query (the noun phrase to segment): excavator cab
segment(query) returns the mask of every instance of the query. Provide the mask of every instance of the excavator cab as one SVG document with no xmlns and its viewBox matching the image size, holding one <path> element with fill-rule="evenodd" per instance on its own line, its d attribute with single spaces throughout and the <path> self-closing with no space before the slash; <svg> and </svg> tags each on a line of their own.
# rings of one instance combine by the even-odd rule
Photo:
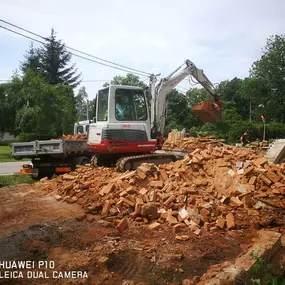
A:
<svg viewBox="0 0 285 285">
<path fill-rule="evenodd" d="M 192 108 L 193 113 L 202 121 L 205 122 L 209 122 L 213 123 L 220 122 L 222 118 L 222 101 L 221 99 L 218 95 L 216 99 L 215 97 L 215 100 L 212 100 L 204 101 L 197 105 Z"/>
</svg>

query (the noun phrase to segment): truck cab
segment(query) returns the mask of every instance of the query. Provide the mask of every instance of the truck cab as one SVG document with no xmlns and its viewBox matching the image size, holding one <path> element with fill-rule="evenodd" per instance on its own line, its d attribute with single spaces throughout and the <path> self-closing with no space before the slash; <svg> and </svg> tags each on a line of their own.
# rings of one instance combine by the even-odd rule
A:
<svg viewBox="0 0 285 285">
<path fill-rule="evenodd" d="M 80 121 L 75 123 L 74 126 L 74 135 L 79 134 L 88 134 L 89 127 L 90 123 L 94 122 L 91 120 L 83 120 L 85 121 Z"/>
</svg>

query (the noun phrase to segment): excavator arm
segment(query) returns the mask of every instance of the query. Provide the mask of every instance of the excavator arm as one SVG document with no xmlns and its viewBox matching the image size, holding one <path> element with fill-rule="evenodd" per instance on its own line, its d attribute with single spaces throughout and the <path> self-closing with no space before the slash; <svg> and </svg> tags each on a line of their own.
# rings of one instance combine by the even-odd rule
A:
<svg viewBox="0 0 285 285">
<path fill-rule="evenodd" d="M 222 102 L 214 86 L 204 73 L 203 70 L 199 69 L 191 60 L 187 60 L 184 64 L 180 66 L 167 77 L 161 79 L 157 85 L 155 86 L 157 80 L 155 76 L 151 76 L 150 81 L 150 88 L 152 96 L 151 109 L 151 133 L 153 138 L 163 135 L 164 133 L 166 114 L 168 103 L 168 95 L 173 88 L 174 88 L 182 81 L 188 76 L 193 76 L 197 82 L 201 84 L 204 89 L 212 96 L 214 100 L 213 104 L 217 111 L 220 112 Z M 186 67 L 182 68 L 184 67 L 186 63 Z"/>
</svg>

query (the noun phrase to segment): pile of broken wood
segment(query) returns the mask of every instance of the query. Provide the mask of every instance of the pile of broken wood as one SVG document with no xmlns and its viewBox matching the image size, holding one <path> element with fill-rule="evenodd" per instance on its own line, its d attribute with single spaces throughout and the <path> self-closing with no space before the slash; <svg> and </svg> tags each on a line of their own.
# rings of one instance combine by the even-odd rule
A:
<svg viewBox="0 0 285 285">
<path fill-rule="evenodd" d="M 241 149 L 229 146 L 220 147 L 201 143 L 202 147 L 197 148 L 182 160 L 163 165 L 143 164 L 134 172 L 118 173 L 113 169 L 101 167 L 80 166 L 73 172 L 58 177 L 52 180 L 44 179 L 38 183 L 43 189 L 56 195 L 56 199 L 69 203 L 78 203 L 90 214 L 98 214 L 107 221 L 117 223 L 118 230 L 122 232 L 130 223 L 134 225 L 145 225 L 151 230 L 167 225 L 171 226 L 175 232 L 184 227 L 188 227 L 198 236 L 203 230 L 210 231 L 221 229 L 235 229 L 255 223 L 263 223 L 263 215 L 267 207 L 285 208 L 285 165 L 269 165 L 264 157 L 255 154 L 254 150 L 246 149 Z"/>
</svg>

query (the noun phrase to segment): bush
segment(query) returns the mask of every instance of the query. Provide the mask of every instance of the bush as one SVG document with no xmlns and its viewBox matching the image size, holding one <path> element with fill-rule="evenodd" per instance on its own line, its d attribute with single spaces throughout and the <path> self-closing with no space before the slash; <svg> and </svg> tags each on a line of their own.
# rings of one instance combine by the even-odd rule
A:
<svg viewBox="0 0 285 285">
<path fill-rule="evenodd" d="M 0 146 L 11 146 L 11 142 L 12 143 L 17 141 L 0 141 Z"/>
<path fill-rule="evenodd" d="M 227 143 L 235 143 L 239 142 L 241 136 L 247 129 L 249 133 L 248 138 L 249 141 L 263 140 L 263 124 L 250 122 L 251 121 L 240 121 L 234 122 L 224 121 L 217 123 L 206 123 L 200 127 L 192 127 L 189 131 L 190 136 L 207 136 L 212 135 L 218 138 L 224 138 Z M 285 138 L 285 124 L 273 122 L 265 125 L 266 129 L 266 140 L 272 141 L 272 139 Z"/>
</svg>

